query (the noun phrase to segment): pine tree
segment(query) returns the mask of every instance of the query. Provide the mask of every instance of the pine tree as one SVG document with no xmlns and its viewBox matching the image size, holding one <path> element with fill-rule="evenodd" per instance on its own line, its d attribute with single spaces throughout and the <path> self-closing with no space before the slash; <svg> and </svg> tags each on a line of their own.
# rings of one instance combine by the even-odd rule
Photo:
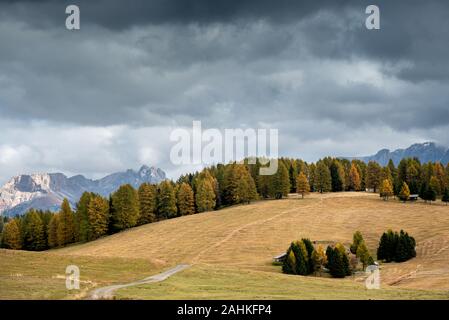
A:
<svg viewBox="0 0 449 320">
<path fill-rule="evenodd" d="M 22 249 L 22 241 L 20 229 L 20 224 L 17 219 L 12 219 L 4 225 L 4 227 L 2 235 L 2 246 L 5 248 L 9 249 L 18 250 Z"/>
<path fill-rule="evenodd" d="M 287 197 L 290 190 L 290 183 L 288 171 L 286 167 L 282 161 L 278 161 L 278 170 L 274 175 L 270 176 L 272 181 L 269 187 L 270 196 L 276 199 L 280 199 L 284 197 Z"/>
<path fill-rule="evenodd" d="M 58 247 L 59 244 L 58 239 L 59 219 L 59 214 L 54 214 L 51 219 L 49 224 L 48 231 L 48 236 L 47 243 L 49 248 L 53 248 Z"/>
<path fill-rule="evenodd" d="M 178 190 L 177 195 L 178 212 L 181 216 L 194 214 L 195 213 L 195 209 L 194 196 L 193 191 L 189 184 L 185 183 L 181 183 Z"/>
<path fill-rule="evenodd" d="M 324 266 L 329 269 L 330 267 L 334 262 L 333 263 L 334 255 L 334 248 L 330 246 L 327 246 L 326 251 L 326 258 L 327 262 Z"/>
<path fill-rule="evenodd" d="M 425 180 L 421 185 L 419 194 L 420 198 L 424 200 L 427 204 L 429 194 L 428 190 L 429 188 L 428 184 Z"/>
<path fill-rule="evenodd" d="M 136 226 L 137 222 L 139 218 L 139 208 L 138 193 L 131 185 L 127 184 L 121 186 L 112 196 L 113 215 L 111 216 L 112 222 L 112 227 L 114 232 L 120 231 L 129 228 Z"/>
<path fill-rule="evenodd" d="M 389 180 L 391 185 L 393 186 L 393 183 L 394 179 L 389 167 L 387 166 L 381 169 L 381 187 L 384 180 Z"/>
<path fill-rule="evenodd" d="M 368 250 L 364 241 L 358 246 L 356 253 L 357 258 L 359 259 L 363 266 L 363 268 L 365 271 L 365 267 L 371 262 L 372 258 Z"/>
<path fill-rule="evenodd" d="M 89 241 L 94 240 L 106 234 L 107 234 L 109 221 L 109 201 L 98 195 L 96 195 L 91 198 L 87 209 L 88 215 L 88 219 L 90 227 L 88 238 Z"/>
<path fill-rule="evenodd" d="M 319 193 L 327 192 L 331 191 L 332 187 L 332 184 L 330 171 L 327 165 L 322 161 L 317 164 L 315 175 L 315 184 L 314 188 L 316 192 L 321 192 Z"/>
<path fill-rule="evenodd" d="M 347 255 L 346 248 L 341 243 L 337 243 L 335 247 L 336 250 L 338 250 L 342 264 L 343 268 L 343 271 L 345 275 L 351 275 L 351 270 L 349 262 L 348 253 Z"/>
<path fill-rule="evenodd" d="M 361 189 L 361 180 L 359 172 L 354 162 L 351 164 L 351 168 L 349 174 L 349 184 L 350 190 L 355 191 L 360 191 Z"/>
<path fill-rule="evenodd" d="M 321 277 L 321 273 L 323 266 L 325 266 L 327 263 L 327 257 L 325 252 L 322 246 L 320 244 L 313 252 L 311 258 L 313 260 L 314 272 L 319 271 Z"/>
<path fill-rule="evenodd" d="M 374 161 L 370 161 L 368 164 L 367 168 L 366 177 L 366 187 L 372 189 L 376 193 L 381 182 L 380 177 L 381 179 L 381 173 L 382 169 L 378 163 Z"/>
<path fill-rule="evenodd" d="M 257 192 L 255 184 L 253 179 L 248 170 L 246 166 L 242 164 L 235 164 L 230 166 L 233 172 L 231 176 L 235 183 L 229 185 L 229 186 L 233 185 L 234 187 L 229 189 L 230 200 L 231 199 L 229 204 L 249 203 L 257 198 Z"/>
<path fill-rule="evenodd" d="M 377 259 L 382 260 L 386 260 L 387 256 L 387 243 L 388 241 L 387 234 L 384 232 L 381 237 L 379 243 L 377 251 Z"/>
<path fill-rule="evenodd" d="M 389 262 L 394 261 L 399 240 L 399 236 L 397 232 L 393 232 L 392 230 L 388 230 L 387 233 L 387 240 L 388 238 L 387 247 L 387 257 L 386 261 Z"/>
<path fill-rule="evenodd" d="M 403 184 L 400 192 L 398 196 L 400 197 L 398 198 L 404 202 L 405 202 L 409 199 L 410 195 L 410 190 L 406 182 L 403 182 Z"/>
<path fill-rule="evenodd" d="M 290 186 L 291 188 L 289 192 L 292 193 L 294 193 L 296 189 L 296 181 L 299 173 L 298 171 L 297 164 L 295 160 L 291 160 L 290 163 L 289 168 L 289 172 Z"/>
<path fill-rule="evenodd" d="M 416 251 L 415 246 L 416 248 L 416 242 L 414 238 L 408 235 L 409 234 L 405 232 L 404 236 L 407 249 L 407 259 L 410 259 L 416 257 Z"/>
<path fill-rule="evenodd" d="M 214 184 L 213 186 L 214 181 L 211 178 L 206 177 L 198 179 L 195 198 L 196 205 L 198 213 L 214 210 L 216 203 L 216 195 L 214 191 Z"/>
<path fill-rule="evenodd" d="M 316 165 L 313 163 L 311 163 L 309 167 L 309 172 L 308 176 L 309 180 L 309 184 L 312 192 L 316 192 L 318 190 L 315 190 L 316 170 Z"/>
<path fill-rule="evenodd" d="M 248 203 L 250 203 L 252 201 L 259 199 L 259 196 L 257 192 L 257 188 L 256 183 L 252 176 L 251 175 L 247 175 L 246 178 L 248 181 L 249 188 L 247 197 L 246 198 Z M 219 185 L 217 184 L 216 184 L 217 186 Z"/>
<path fill-rule="evenodd" d="M 440 188 L 440 184 L 436 177 L 434 176 L 432 176 L 429 183 L 427 191 L 427 197 L 426 197 L 430 202 L 435 201 L 436 201 L 437 195 L 441 193 Z"/>
<path fill-rule="evenodd" d="M 155 185 L 147 183 L 142 183 L 138 189 L 139 207 L 139 217 L 138 224 L 141 225 L 153 222 L 157 220 L 157 190 Z"/>
<path fill-rule="evenodd" d="M 35 210 L 31 209 L 30 211 L 25 214 L 21 230 L 23 242 L 22 241 L 24 250 L 36 251 L 40 251 L 46 249 L 46 242 L 43 222 L 39 215 Z"/>
<path fill-rule="evenodd" d="M 393 259 L 396 262 L 403 262 L 407 260 L 408 260 L 408 244 L 404 233 L 403 230 L 401 230 L 395 250 L 394 254 Z"/>
<path fill-rule="evenodd" d="M 158 213 L 159 219 L 168 219 L 173 218 L 177 216 L 176 195 L 173 185 L 170 181 L 165 180 L 160 183 L 158 189 L 157 199 L 158 209 Z"/>
<path fill-rule="evenodd" d="M 390 173 L 391 173 L 392 179 L 393 182 L 396 178 L 397 179 L 398 174 L 397 169 L 395 166 L 395 165 L 392 159 L 389 159 L 389 161 L 387 165 L 388 168 Z"/>
<path fill-rule="evenodd" d="M 345 191 L 345 172 L 343 167 L 339 161 L 335 159 L 334 159 L 330 167 L 332 191 L 335 192 Z"/>
<path fill-rule="evenodd" d="M 38 213 L 42 221 L 43 225 L 44 233 L 44 237 L 45 247 L 47 250 L 48 246 L 48 240 L 49 224 L 54 214 L 54 213 L 48 210 L 46 211 L 38 211 Z"/>
<path fill-rule="evenodd" d="M 303 199 L 305 195 L 309 194 L 310 190 L 310 186 L 306 176 L 302 171 L 297 177 L 296 182 L 296 191 L 299 195 L 300 193 Z"/>
<path fill-rule="evenodd" d="M 295 255 L 296 261 L 296 274 L 301 275 L 308 275 L 309 273 L 309 269 L 308 254 L 307 249 L 303 241 L 296 241 L 293 246 L 292 249 Z"/>
<path fill-rule="evenodd" d="M 363 237 L 360 231 L 356 231 L 353 235 L 353 242 L 350 248 L 350 252 L 354 254 L 356 254 L 358 248 L 364 241 Z"/>
<path fill-rule="evenodd" d="M 328 268 L 331 275 L 336 278 L 343 278 L 350 273 L 349 261 L 345 252 L 340 249 L 341 245 L 337 244 L 333 249 L 329 246 L 326 252 L 328 261 Z"/>
<path fill-rule="evenodd" d="M 437 162 L 434 164 L 434 168 L 433 172 L 435 177 L 438 182 L 437 191 L 440 196 L 447 186 L 448 188 L 448 182 L 446 179 L 446 173 L 444 167 L 440 162 Z"/>
<path fill-rule="evenodd" d="M 88 192 L 84 192 L 81 196 L 76 206 L 75 219 L 76 226 L 75 230 L 75 241 L 79 241 L 84 242 L 88 241 L 89 236 L 90 232 L 90 228 L 87 209 L 90 201 L 93 195 L 92 193 Z"/>
<path fill-rule="evenodd" d="M 387 262 L 395 261 L 400 262 L 406 261 L 416 256 L 416 243 L 415 239 L 402 230 L 398 233 L 391 230 L 386 231 L 388 232 L 382 235 L 377 252 L 378 260 L 384 260 Z"/>
<path fill-rule="evenodd" d="M 449 202 L 449 188 L 445 188 L 442 196 L 442 202 L 444 202 L 447 206 Z"/>
<path fill-rule="evenodd" d="M 59 213 L 59 220 L 57 234 L 58 242 L 59 246 L 64 246 L 74 242 L 75 230 L 74 216 L 71 208 L 69 203 L 67 199 L 64 199 L 62 203 L 60 212 Z"/>
<path fill-rule="evenodd" d="M 296 258 L 294 253 L 292 249 L 293 243 L 288 250 L 287 253 L 287 255 L 283 263 L 282 269 L 283 273 L 290 274 L 295 274 L 296 272 Z"/>
<path fill-rule="evenodd" d="M 313 273 L 315 269 L 314 262 L 312 258 L 312 255 L 315 250 L 315 249 L 310 239 L 304 238 L 301 241 L 303 242 L 305 246 L 307 251 L 308 269 L 308 274 L 312 274 Z"/>
<path fill-rule="evenodd" d="M 385 200 L 383 201 L 387 201 L 389 198 L 390 197 L 394 195 L 394 192 L 393 187 L 390 180 L 386 179 L 384 180 L 383 181 L 380 190 L 380 196 Z"/>
</svg>

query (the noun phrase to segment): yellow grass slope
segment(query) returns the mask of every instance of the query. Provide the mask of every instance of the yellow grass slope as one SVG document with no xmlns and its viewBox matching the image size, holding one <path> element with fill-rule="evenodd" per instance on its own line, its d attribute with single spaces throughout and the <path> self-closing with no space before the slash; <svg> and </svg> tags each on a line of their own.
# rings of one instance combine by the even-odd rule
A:
<svg viewBox="0 0 449 320">
<path fill-rule="evenodd" d="M 161 267 L 169 267 L 179 263 L 190 263 L 202 268 L 208 265 L 212 268 L 230 268 L 234 270 L 261 271 L 280 273 L 280 268 L 271 265 L 271 260 L 274 255 L 284 252 L 292 240 L 304 237 L 319 241 L 339 241 L 350 244 L 354 230 L 361 230 L 372 253 L 375 253 L 380 235 L 389 228 L 397 230 L 403 228 L 417 239 L 417 258 L 405 263 L 383 265 L 381 273 L 382 284 L 396 288 L 431 289 L 449 290 L 449 208 L 441 205 L 427 205 L 420 203 L 403 204 L 395 201 L 383 202 L 378 196 L 359 193 L 344 193 L 339 194 L 313 195 L 304 200 L 293 197 L 289 199 L 276 201 L 263 201 L 244 206 L 238 206 L 218 211 L 183 217 L 143 226 L 89 243 L 57 250 L 53 252 L 62 255 L 140 259 L 146 259 Z"/>
</svg>

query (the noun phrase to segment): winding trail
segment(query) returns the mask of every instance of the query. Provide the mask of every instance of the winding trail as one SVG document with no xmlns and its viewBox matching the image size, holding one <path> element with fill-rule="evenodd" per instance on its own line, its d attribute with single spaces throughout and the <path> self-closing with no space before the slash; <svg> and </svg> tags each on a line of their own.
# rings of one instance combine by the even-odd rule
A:
<svg viewBox="0 0 449 320">
<path fill-rule="evenodd" d="M 148 277 L 144 279 L 124 284 L 114 285 L 98 288 L 92 291 L 89 296 L 89 299 L 95 300 L 102 299 L 111 299 L 114 297 L 113 293 L 117 290 L 123 288 L 139 285 L 151 283 L 160 282 L 165 280 L 171 276 L 186 269 L 190 267 L 190 265 L 184 264 L 180 264 L 173 268 L 159 274 Z"/>
</svg>

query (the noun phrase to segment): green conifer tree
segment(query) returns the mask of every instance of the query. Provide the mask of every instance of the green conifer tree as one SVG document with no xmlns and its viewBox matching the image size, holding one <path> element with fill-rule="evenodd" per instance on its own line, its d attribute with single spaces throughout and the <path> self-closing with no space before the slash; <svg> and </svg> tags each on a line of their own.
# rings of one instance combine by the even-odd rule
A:
<svg viewBox="0 0 449 320">
<path fill-rule="evenodd" d="M 22 249 L 22 239 L 20 229 L 20 224 L 17 219 L 13 219 L 11 220 L 5 224 L 2 235 L 2 246 L 5 248 L 9 249 L 18 250 Z"/>
<path fill-rule="evenodd" d="M 305 195 L 309 194 L 310 190 L 310 186 L 306 176 L 303 171 L 297 176 L 296 185 L 296 191 L 299 195 L 300 193 L 303 199 Z"/>
<path fill-rule="evenodd" d="M 94 195 L 96 196 L 92 196 L 87 209 L 89 222 L 89 232 L 88 239 L 89 241 L 97 239 L 103 235 L 107 234 L 109 221 L 109 201 L 98 195 Z"/>
<path fill-rule="evenodd" d="M 112 220 L 112 224 L 113 232 L 119 231 L 136 226 L 137 222 L 139 218 L 139 208 L 138 193 L 131 185 L 127 184 L 121 186 L 112 196 L 112 200 L 113 214 L 111 218 Z"/>
<path fill-rule="evenodd" d="M 84 192 L 81 196 L 76 206 L 75 217 L 75 241 L 79 241 L 84 242 L 88 241 L 89 236 L 90 232 L 90 228 L 88 214 L 87 210 L 88 206 L 93 194 L 89 192 Z"/>
<path fill-rule="evenodd" d="M 214 181 L 210 178 L 205 177 L 199 179 L 197 185 L 197 189 L 195 197 L 197 210 L 199 213 L 214 210 L 216 203 L 216 196 L 214 190 L 214 184 L 213 186 Z M 229 197 L 228 199 L 227 201 L 229 201 Z"/>
<path fill-rule="evenodd" d="M 335 159 L 334 159 L 330 167 L 332 191 L 335 192 L 345 191 L 345 172 L 343 167 L 339 161 Z"/>
<path fill-rule="evenodd" d="M 194 214 L 195 213 L 195 209 L 194 194 L 192 189 L 189 184 L 185 183 L 181 183 L 178 190 L 177 195 L 178 212 L 181 216 Z"/>
<path fill-rule="evenodd" d="M 292 249 L 295 255 L 296 261 L 296 274 L 301 275 L 307 275 L 309 274 L 309 270 L 308 253 L 305 245 L 303 241 L 296 241 L 293 246 Z"/>
<path fill-rule="evenodd" d="M 68 244 L 73 243 L 75 239 L 75 230 L 74 215 L 67 199 L 64 199 L 61 206 L 61 209 L 59 213 L 59 220 L 57 234 L 58 242 L 59 246 L 64 246 Z"/>
<path fill-rule="evenodd" d="M 354 254 L 356 254 L 358 248 L 364 241 L 363 237 L 360 231 L 356 231 L 353 235 L 353 242 L 350 248 L 350 252 Z"/>
<path fill-rule="evenodd" d="M 364 241 L 358 246 L 356 253 L 357 258 L 359 259 L 363 266 L 364 271 L 365 269 L 365 267 L 373 260 Z"/>
<path fill-rule="evenodd" d="M 155 185 L 147 183 L 142 183 L 138 189 L 139 207 L 139 217 L 138 224 L 141 225 L 153 222 L 157 220 L 157 190 Z"/>
<path fill-rule="evenodd" d="M 410 195 L 410 190 L 406 182 L 403 182 L 401 190 L 398 196 L 401 201 L 405 202 L 409 199 Z"/>
<path fill-rule="evenodd" d="M 51 219 L 49 224 L 48 231 L 48 235 L 47 244 L 49 248 L 54 248 L 58 247 L 59 243 L 58 240 L 59 218 L 59 214 L 54 214 Z"/>
<path fill-rule="evenodd" d="M 319 161 L 317 165 L 315 175 L 315 181 L 314 191 L 322 193 L 331 191 L 332 187 L 332 183 L 330 171 L 327 165 L 322 161 Z"/>
<path fill-rule="evenodd" d="M 449 188 L 445 188 L 442 196 L 442 202 L 444 202 L 447 206 L 449 202 Z"/>
<path fill-rule="evenodd" d="M 177 216 L 176 195 L 174 187 L 170 181 L 165 180 L 160 183 L 158 187 L 157 201 L 158 207 L 158 213 L 159 219 L 168 219 L 173 218 Z"/>
<path fill-rule="evenodd" d="M 282 267 L 283 273 L 290 274 L 295 274 L 296 272 L 296 258 L 294 253 L 292 249 L 293 243 L 288 250 L 287 253 L 285 260 L 283 261 L 283 265 Z"/>
<path fill-rule="evenodd" d="M 39 215 L 35 210 L 31 209 L 30 211 L 26 213 L 23 219 L 23 227 L 21 228 L 22 234 L 23 243 L 23 247 L 25 250 L 36 251 L 40 251 L 46 249 L 46 242 L 43 222 Z"/>
</svg>

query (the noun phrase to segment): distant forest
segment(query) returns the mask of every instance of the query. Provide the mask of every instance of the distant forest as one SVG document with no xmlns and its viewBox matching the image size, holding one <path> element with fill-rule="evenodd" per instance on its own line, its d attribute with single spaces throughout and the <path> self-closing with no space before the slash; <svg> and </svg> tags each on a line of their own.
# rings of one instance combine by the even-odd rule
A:
<svg viewBox="0 0 449 320">
<path fill-rule="evenodd" d="M 269 176 L 259 175 L 260 163 L 249 164 L 247 160 L 242 163 L 221 164 L 206 168 L 200 172 L 181 176 L 176 182 L 165 180 L 156 185 L 144 183 L 136 191 L 131 185 L 123 185 L 108 198 L 92 193 L 83 193 L 74 210 L 65 199 L 58 214 L 47 211 L 30 210 L 24 215 L 10 219 L 0 218 L 0 241 L 3 248 L 39 251 L 68 245 L 72 243 L 92 241 L 100 237 L 140 225 L 177 217 L 210 211 L 238 204 L 247 204 L 259 199 L 281 199 L 294 192 L 304 195 L 310 192 L 372 191 L 378 193 L 386 200 L 393 195 L 406 202 L 411 195 L 417 194 L 426 201 L 434 201 L 439 197 L 447 204 L 449 200 L 449 164 L 445 167 L 439 163 L 422 163 L 416 158 L 403 159 L 396 168 L 392 160 L 384 168 L 375 162 L 365 163 L 359 160 L 350 160 L 327 157 L 315 163 L 308 163 L 299 159 L 279 158 L 277 173 Z"/>
</svg>

